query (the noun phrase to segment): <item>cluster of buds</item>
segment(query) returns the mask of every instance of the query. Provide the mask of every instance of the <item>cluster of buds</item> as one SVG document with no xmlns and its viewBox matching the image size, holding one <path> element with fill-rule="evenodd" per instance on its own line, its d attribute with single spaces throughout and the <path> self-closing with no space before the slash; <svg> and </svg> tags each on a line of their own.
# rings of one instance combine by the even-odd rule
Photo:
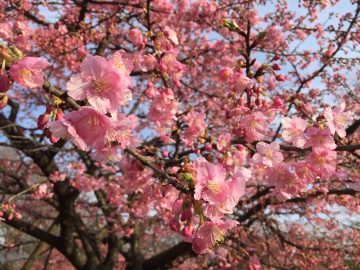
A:
<svg viewBox="0 0 360 270">
<path fill-rule="evenodd" d="M 275 63 L 271 66 L 271 70 L 272 70 L 276 80 L 281 82 L 286 80 L 285 76 L 281 74 L 276 74 L 275 71 L 277 71 L 281 70 L 281 67 L 279 63 Z M 279 55 L 275 55 L 271 61 L 277 61 L 281 59 L 281 58 Z"/>
<path fill-rule="evenodd" d="M 46 128 L 47 123 L 51 120 L 61 120 L 64 118 L 64 114 L 62 110 L 58 107 L 56 106 L 48 105 L 45 112 L 39 116 L 37 121 L 38 129 L 45 130 L 45 136 L 52 142 L 50 143 L 55 143 L 59 141 L 59 138 L 56 137 L 51 134 L 50 130 Z"/>
</svg>

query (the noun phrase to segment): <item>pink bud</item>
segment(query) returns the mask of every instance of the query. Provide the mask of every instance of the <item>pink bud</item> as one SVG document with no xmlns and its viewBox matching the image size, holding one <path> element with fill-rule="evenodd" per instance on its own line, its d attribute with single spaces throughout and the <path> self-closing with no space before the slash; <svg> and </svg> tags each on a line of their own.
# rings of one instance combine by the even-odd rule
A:
<svg viewBox="0 0 360 270">
<path fill-rule="evenodd" d="M 162 151 L 162 153 L 161 153 L 163 158 L 167 158 L 169 156 L 169 152 L 167 151 Z"/>
<path fill-rule="evenodd" d="M 282 75 L 276 75 L 276 77 L 275 77 L 277 81 L 285 81 L 285 77 Z"/>
<path fill-rule="evenodd" d="M 236 144 L 236 148 L 240 151 L 242 151 L 244 148 L 244 146 L 240 144 Z"/>
<path fill-rule="evenodd" d="M 180 223 L 177 218 L 173 218 L 170 220 L 170 224 L 169 224 L 171 229 L 176 232 L 178 232 L 180 229 L 180 225 L 181 227 Z"/>
<path fill-rule="evenodd" d="M 55 144 L 56 143 L 59 141 L 59 138 L 55 137 L 56 136 L 51 135 L 49 139 L 51 143 Z"/>
<path fill-rule="evenodd" d="M 281 56 L 277 55 L 275 55 L 273 59 L 276 61 L 281 59 Z"/>
<path fill-rule="evenodd" d="M 206 143 L 205 146 L 205 150 L 207 151 L 211 151 L 212 149 L 212 145 L 210 143 Z"/>
<path fill-rule="evenodd" d="M 137 46 L 141 46 L 143 42 L 143 38 L 142 34 L 140 30 L 136 28 L 129 30 L 128 36 L 130 40 L 133 44 Z"/>
<path fill-rule="evenodd" d="M 273 102 L 273 106 L 276 108 L 281 109 L 283 108 L 284 104 L 281 98 L 280 97 L 276 97 Z"/>
<path fill-rule="evenodd" d="M 189 224 L 185 226 L 182 231 L 182 235 L 186 238 L 190 237 L 193 234 L 194 228 L 192 224 Z"/>
<path fill-rule="evenodd" d="M 281 66 L 277 63 L 276 63 L 272 65 L 272 69 L 276 71 L 281 70 Z"/>
<path fill-rule="evenodd" d="M 7 75 L 6 74 L 2 74 L 1 70 L 0 73 L 0 93 L 4 93 L 8 91 L 11 86 L 10 80 L 9 80 Z"/>
<path fill-rule="evenodd" d="M 62 110 L 60 109 L 58 109 L 57 112 L 56 116 L 56 120 L 59 120 L 60 121 L 64 119 L 64 114 Z"/>
<path fill-rule="evenodd" d="M 38 129 L 44 129 L 45 125 L 48 123 L 49 119 L 49 115 L 47 114 L 43 114 L 41 115 L 40 115 L 37 122 L 38 126 Z"/>
<path fill-rule="evenodd" d="M 177 214 L 181 211 L 183 202 L 183 200 L 178 198 L 173 204 L 172 209 L 172 213 Z"/>
</svg>

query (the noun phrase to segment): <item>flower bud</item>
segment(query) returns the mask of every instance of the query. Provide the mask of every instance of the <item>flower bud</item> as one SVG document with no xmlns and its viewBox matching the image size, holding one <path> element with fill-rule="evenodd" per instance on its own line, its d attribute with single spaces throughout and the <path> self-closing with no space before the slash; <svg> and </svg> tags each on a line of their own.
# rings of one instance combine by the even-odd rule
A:
<svg viewBox="0 0 360 270">
<path fill-rule="evenodd" d="M 130 40 L 133 44 L 137 46 L 141 46 L 143 42 L 143 38 L 142 34 L 140 30 L 136 28 L 130 30 L 128 36 Z"/>
<path fill-rule="evenodd" d="M 58 142 L 59 140 L 59 138 L 58 138 L 53 135 L 52 134 L 49 138 L 50 142 L 54 144 Z"/>
<path fill-rule="evenodd" d="M 192 224 L 189 224 L 185 226 L 182 231 L 182 235 L 186 238 L 190 237 L 193 234 L 194 228 Z"/>
<path fill-rule="evenodd" d="M 272 69 L 276 71 L 281 70 L 281 66 L 277 63 L 276 63 L 272 65 Z"/>
<path fill-rule="evenodd" d="M 281 58 L 281 56 L 277 55 L 275 55 L 273 59 L 275 61 L 282 59 Z"/>
<path fill-rule="evenodd" d="M 49 119 L 49 114 L 44 114 L 40 115 L 37 122 L 38 126 L 38 129 L 44 129 L 45 125 L 48 123 Z"/>
<path fill-rule="evenodd" d="M 282 81 L 280 82 L 285 81 L 285 79 L 284 75 L 276 75 L 276 77 L 275 77 L 277 81 Z"/>
<path fill-rule="evenodd" d="M 171 230 L 172 230 L 176 232 L 178 232 L 180 229 L 180 225 L 181 227 L 180 223 L 177 218 L 173 217 L 175 218 L 172 218 L 170 221 L 170 225 L 169 223 Z"/>
<path fill-rule="evenodd" d="M 62 110 L 60 109 L 59 108 L 56 112 L 56 120 L 59 120 L 60 121 L 64 119 L 64 114 Z"/>
<path fill-rule="evenodd" d="M 169 152 L 167 151 L 162 151 L 161 153 L 163 158 L 167 158 L 169 156 Z"/>
<path fill-rule="evenodd" d="M 204 149 L 207 151 L 211 151 L 212 149 L 212 144 L 210 143 L 206 143 Z"/>
</svg>

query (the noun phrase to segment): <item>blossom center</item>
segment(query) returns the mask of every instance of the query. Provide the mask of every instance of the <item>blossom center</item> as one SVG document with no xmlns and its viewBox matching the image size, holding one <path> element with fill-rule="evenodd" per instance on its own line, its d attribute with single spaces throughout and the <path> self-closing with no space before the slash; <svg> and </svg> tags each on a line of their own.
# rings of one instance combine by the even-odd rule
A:
<svg viewBox="0 0 360 270">
<path fill-rule="evenodd" d="M 101 80 L 94 80 L 91 82 L 91 86 L 96 92 L 100 93 L 98 92 L 104 92 L 108 91 L 109 86 L 108 83 L 105 82 Z"/>
<path fill-rule="evenodd" d="M 220 193 L 221 189 L 221 188 L 220 184 L 212 180 L 209 180 L 207 186 L 210 191 L 214 193 Z"/>
<path fill-rule="evenodd" d="M 20 76 L 24 78 L 26 80 L 31 80 L 33 79 L 33 75 L 31 71 L 27 69 L 24 69 L 20 71 Z"/>
<path fill-rule="evenodd" d="M 316 158 L 316 163 L 321 167 L 323 167 L 326 163 L 326 158 L 322 156 L 320 156 Z"/>
<path fill-rule="evenodd" d="M 219 228 L 214 228 L 212 235 L 213 237 L 213 244 L 219 243 L 224 241 L 225 239 L 225 232 Z"/>
<path fill-rule="evenodd" d="M 126 71 L 126 67 L 124 61 L 123 63 L 122 59 L 118 58 L 116 58 L 113 64 L 113 65 L 117 70 L 122 71 Z"/>
<path fill-rule="evenodd" d="M 272 151 L 270 149 L 266 149 L 264 154 L 265 154 L 266 157 L 271 158 L 273 155 Z"/>
<path fill-rule="evenodd" d="M 91 116 L 88 120 L 88 124 L 93 127 L 95 127 L 99 125 L 99 119 L 97 117 L 93 116 Z"/>
</svg>

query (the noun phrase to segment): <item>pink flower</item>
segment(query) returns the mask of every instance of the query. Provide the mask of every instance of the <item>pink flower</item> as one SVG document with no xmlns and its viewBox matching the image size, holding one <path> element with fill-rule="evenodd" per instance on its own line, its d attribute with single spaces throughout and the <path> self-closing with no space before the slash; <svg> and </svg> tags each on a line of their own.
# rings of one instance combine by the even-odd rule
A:
<svg viewBox="0 0 360 270">
<path fill-rule="evenodd" d="M 120 51 L 115 52 L 111 57 L 108 62 L 114 67 L 119 74 L 120 75 L 122 75 L 122 80 L 124 84 L 127 84 L 127 87 L 131 85 L 131 79 L 130 75 L 134 68 L 134 66 L 131 59 L 130 59 L 129 55 L 126 54 L 126 52 L 120 50 Z"/>
<path fill-rule="evenodd" d="M 315 175 L 313 170 L 310 165 L 306 161 L 302 161 L 300 162 L 296 162 L 292 163 L 292 165 L 294 168 L 297 176 L 308 184 L 312 183 L 316 179 L 316 175 Z"/>
<path fill-rule="evenodd" d="M 184 118 L 184 119 L 188 126 L 185 131 L 183 137 L 183 139 L 187 146 L 192 146 L 194 142 L 195 142 L 197 138 L 205 133 L 206 125 L 205 120 L 206 116 L 205 113 L 201 112 L 197 112 L 193 110 L 192 109 Z"/>
<path fill-rule="evenodd" d="M 228 185 L 225 181 L 226 176 L 226 172 L 222 165 L 219 164 L 217 165 L 210 163 L 204 158 L 198 158 L 194 163 L 194 168 L 196 171 L 196 181 L 194 199 L 198 200 L 202 199 L 214 205 L 223 203 L 226 201 L 229 191 Z"/>
<path fill-rule="evenodd" d="M 113 121 L 114 123 L 112 129 L 108 131 L 108 133 L 107 137 L 109 141 L 113 142 L 117 141 L 120 145 L 120 149 L 124 149 L 130 146 L 135 146 L 138 142 L 136 136 L 132 134 L 132 132 L 135 128 L 138 125 L 139 121 L 138 117 L 134 115 L 126 116 L 126 115 L 122 113 L 118 113 L 113 117 Z"/>
<path fill-rule="evenodd" d="M 244 167 L 241 167 L 232 177 L 229 181 L 229 195 L 227 205 L 230 206 L 231 211 L 232 213 L 232 209 L 236 206 L 239 201 L 240 197 L 241 197 L 245 194 L 245 190 L 246 182 L 250 179 L 252 174 L 250 170 Z"/>
<path fill-rule="evenodd" d="M 292 143 L 294 146 L 302 148 L 304 145 L 306 141 L 305 135 L 304 133 L 306 129 L 306 121 L 300 118 L 296 117 L 291 119 L 286 117 L 282 120 L 282 124 L 284 128 L 282 135 L 285 141 Z"/>
<path fill-rule="evenodd" d="M 12 36 L 13 35 L 11 27 L 8 23 L 0 23 L 0 38 L 4 39 L 5 40 L 10 39 Z"/>
<path fill-rule="evenodd" d="M 104 148 L 93 153 L 91 155 L 96 161 L 101 162 L 109 162 L 107 161 L 113 162 L 117 162 L 121 161 L 122 157 L 118 150 L 120 150 L 120 148 L 116 147 L 111 147 L 107 148 Z"/>
<path fill-rule="evenodd" d="M 230 151 L 227 152 L 225 161 L 223 163 L 224 167 L 229 171 L 233 171 L 235 172 L 242 166 L 244 166 L 247 160 L 248 155 L 248 151 L 244 148 L 243 149 L 237 150 L 237 149 Z"/>
<path fill-rule="evenodd" d="M 266 129 L 268 126 L 267 119 L 263 113 L 259 112 L 255 112 L 244 115 L 240 121 L 239 126 L 245 130 L 245 135 L 247 142 L 251 143 L 251 142 L 260 140 L 264 139 L 265 135 Z"/>
<path fill-rule="evenodd" d="M 231 134 L 227 133 L 222 133 L 224 134 L 220 134 L 220 136 L 218 138 L 217 148 L 219 151 L 226 150 L 231 144 Z"/>
<path fill-rule="evenodd" d="M 143 44 L 143 38 L 142 34 L 140 30 L 136 28 L 129 30 L 128 36 L 131 42 L 135 45 L 139 47 Z"/>
<path fill-rule="evenodd" d="M 269 167 L 273 167 L 275 165 L 280 164 L 283 160 L 283 156 L 281 152 L 279 151 L 280 149 L 279 144 L 275 142 L 273 142 L 270 144 L 268 144 L 264 142 L 258 142 L 256 146 L 257 153 L 254 154 L 253 159 L 256 163 L 260 163 L 264 165 Z"/>
<path fill-rule="evenodd" d="M 24 87 L 34 88 L 42 85 L 44 81 L 44 77 L 43 70 L 51 65 L 47 60 L 43 58 L 31 57 L 24 57 L 23 59 L 10 66 L 10 74 L 13 80 L 17 83 Z"/>
<path fill-rule="evenodd" d="M 88 150 L 89 145 L 90 146 L 96 149 L 102 149 L 106 146 L 107 142 L 107 133 L 114 125 L 111 119 L 106 116 L 101 114 L 92 108 L 90 107 L 81 107 L 78 111 L 74 111 L 64 116 L 63 120 L 48 123 L 47 127 L 48 127 L 54 136 L 61 138 L 70 138 L 70 140 L 82 150 Z"/>
<path fill-rule="evenodd" d="M 179 80 L 183 73 L 185 69 L 185 66 L 180 62 L 176 59 L 177 53 L 176 51 L 172 51 L 165 53 L 162 57 L 160 61 L 160 70 L 167 73 L 172 77 L 172 81 L 173 81 L 175 85 L 179 86 L 180 84 Z"/>
<path fill-rule="evenodd" d="M 324 115 L 327 121 L 331 134 L 334 135 L 336 131 L 336 133 L 340 136 L 338 137 L 344 138 L 346 135 L 346 128 L 348 124 L 352 121 L 353 117 L 353 113 L 349 111 L 345 112 L 344 113 L 345 107 L 345 103 L 342 103 L 334 109 L 333 110 L 329 107 L 325 108 Z"/>
<path fill-rule="evenodd" d="M 148 118 L 151 121 L 158 121 L 162 123 L 163 125 L 168 122 L 177 119 L 176 116 L 176 112 L 177 114 L 179 104 L 178 103 L 175 99 L 173 92 L 170 88 L 167 88 L 159 94 L 155 96 L 155 97 L 149 111 Z"/>
<path fill-rule="evenodd" d="M 245 92 L 244 91 L 245 89 L 252 86 L 253 83 L 251 79 L 245 76 L 241 73 L 235 73 L 233 76 L 233 82 L 234 90 L 239 93 Z"/>
<path fill-rule="evenodd" d="M 176 32 L 174 30 L 167 26 L 166 25 L 163 32 L 165 36 L 166 37 L 174 43 L 174 45 L 178 45 L 179 43 L 179 42 Z"/>
<path fill-rule="evenodd" d="M 242 167 L 227 181 L 228 185 L 229 191 L 225 201 L 221 203 L 217 204 L 206 204 L 204 207 L 204 215 L 213 221 L 217 221 L 221 219 L 225 214 L 232 214 L 234 209 L 237 205 L 240 199 L 245 193 L 246 182 L 251 178 L 251 171 L 243 167 Z"/>
<path fill-rule="evenodd" d="M 307 160 L 308 164 L 318 176 L 322 178 L 327 179 L 336 172 L 336 159 L 337 155 L 335 151 L 331 151 L 328 149 L 323 149 L 322 151 L 318 152 L 313 152 L 308 156 Z"/>
<path fill-rule="evenodd" d="M 98 56 L 88 56 L 81 65 L 81 73 L 72 76 L 67 84 L 68 95 L 77 100 L 84 100 L 86 97 L 91 106 L 92 106 L 101 113 L 112 112 L 116 111 L 120 105 L 126 104 L 131 98 L 131 92 L 127 88 L 129 84 L 128 80 L 122 80 L 122 76 L 120 76 L 116 69 L 102 57 Z"/>
<path fill-rule="evenodd" d="M 231 220 L 225 220 L 227 221 L 206 222 L 198 228 L 195 238 L 193 239 L 192 246 L 193 251 L 200 254 L 206 253 L 210 248 L 216 244 L 224 241 L 227 234 L 229 230 L 237 226 L 238 222 Z"/>
<path fill-rule="evenodd" d="M 267 177 L 267 181 L 269 185 L 275 186 L 275 194 L 280 194 L 282 198 L 289 199 L 291 195 L 295 195 L 305 188 L 307 183 L 298 177 L 295 173 L 292 167 L 289 164 L 281 163 L 275 166 L 267 168 L 265 174 Z"/>
<path fill-rule="evenodd" d="M 329 128 L 325 128 L 323 129 L 316 127 L 312 127 L 308 129 L 307 128 L 306 134 L 307 138 L 308 138 L 304 146 L 305 148 L 311 146 L 313 151 L 318 152 L 320 152 L 324 150 L 334 150 L 337 146 L 332 136 Z"/>
</svg>

